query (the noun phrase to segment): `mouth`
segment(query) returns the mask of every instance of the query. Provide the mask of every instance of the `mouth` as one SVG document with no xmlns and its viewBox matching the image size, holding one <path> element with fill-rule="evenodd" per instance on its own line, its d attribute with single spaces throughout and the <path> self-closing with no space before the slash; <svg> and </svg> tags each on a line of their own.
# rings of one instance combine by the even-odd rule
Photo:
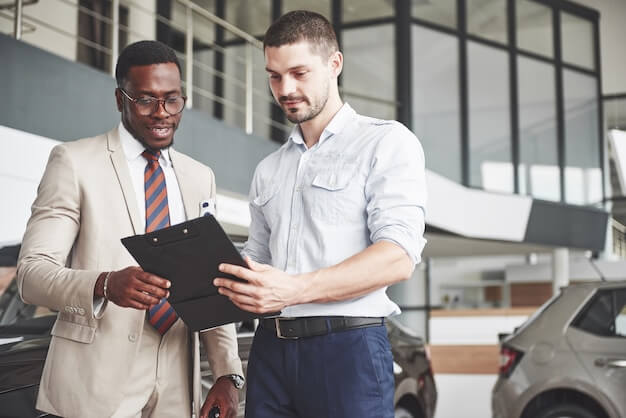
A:
<svg viewBox="0 0 626 418">
<path fill-rule="evenodd" d="M 172 134 L 173 132 L 173 126 L 169 125 L 164 126 L 158 125 L 160 126 L 154 126 L 148 127 L 148 131 L 152 134 L 153 137 L 160 138 L 166 138 Z"/>
</svg>

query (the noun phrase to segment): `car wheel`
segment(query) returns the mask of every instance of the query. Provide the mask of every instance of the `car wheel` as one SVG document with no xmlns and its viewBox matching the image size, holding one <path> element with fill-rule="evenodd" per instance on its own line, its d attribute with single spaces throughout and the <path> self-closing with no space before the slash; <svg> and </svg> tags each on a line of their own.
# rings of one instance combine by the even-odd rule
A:
<svg viewBox="0 0 626 418">
<path fill-rule="evenodd" d="M 580 405 L 576 404 L 562 404 L 556 405 L 549 406 L 539 411 L 534 417 L 539 418 L 598 418 L 598 416 L 594 413 L 588 409 Z"/>
<path fill-rule="evenodd" d="M 401 406 L 397 406 L 394 413 L 394 418 L 416 418 L 413 413 L 406 409 Z"/>
</svg>

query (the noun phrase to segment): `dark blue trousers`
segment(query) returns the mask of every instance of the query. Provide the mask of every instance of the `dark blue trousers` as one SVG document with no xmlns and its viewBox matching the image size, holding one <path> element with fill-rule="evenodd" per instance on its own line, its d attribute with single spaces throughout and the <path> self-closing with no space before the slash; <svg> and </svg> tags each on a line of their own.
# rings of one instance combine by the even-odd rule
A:
<svg viewBox="0 0 626 418">
<path fill-rule="evenodd" d="M 250 353 L 247 372 L 246 418 L 281 418 L 285 417 L 316 418 L 393 418 L 394 379 L 392 354 L 385 325 L 334 332 L 324 336 L 287 340 L 277 338 L 274 332 L 258 327 Z"/>
</svg>

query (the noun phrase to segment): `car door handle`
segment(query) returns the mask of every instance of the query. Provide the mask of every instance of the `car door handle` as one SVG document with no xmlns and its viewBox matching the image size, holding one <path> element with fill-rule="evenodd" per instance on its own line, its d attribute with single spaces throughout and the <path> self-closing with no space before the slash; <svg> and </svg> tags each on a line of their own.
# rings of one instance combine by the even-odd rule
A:
<svg viewBox="0 0 626 418">
<path fill-rule="evenodd" d="M 594 365 L 598 367 L 620 368 L 626 368 L 626 360 L 622 359 L 605 359 L 599 358 L 594 361 Z"/>
</svg>

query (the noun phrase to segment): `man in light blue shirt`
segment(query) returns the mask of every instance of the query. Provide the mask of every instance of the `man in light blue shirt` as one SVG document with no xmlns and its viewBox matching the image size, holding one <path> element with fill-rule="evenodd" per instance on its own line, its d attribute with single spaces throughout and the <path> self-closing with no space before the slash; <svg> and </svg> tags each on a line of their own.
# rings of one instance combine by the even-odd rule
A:
<svg viewBox="0 0 626 418">
<path fill-rule="evenodd" d="M 219 278 L 214 283 L 240 308 L 258 313 L 281 312 L 279 318 L 262 320 L 256 335 L 249 359 L 246 416 L 255 418 L 284 417 L 393 417 L 394 384 L 391 353 L 383 317 L 399 313 L 399 307 L 386 296 L 386 286 L 408 279 L 420 258 L 425 242 L 423 237 L 426 196 L 423 149 L 414 134 L 398 122 L 375 119 L 359 115 L 339 97 L 337 80 L 344 62 L 332 26 L 323 16 L 311 12 L 295 11 L 282 16 L 266 32 L 264 43 L 266 66 L 272 93 L 290 121 L 296 124 L 287 142 L 257 166 L 250 192 L 251 222 L 248 241 L 244 250 L 250 269 L 222 264 L 221 271 L 246 279 L 247 284 Z"/>
</svg>

